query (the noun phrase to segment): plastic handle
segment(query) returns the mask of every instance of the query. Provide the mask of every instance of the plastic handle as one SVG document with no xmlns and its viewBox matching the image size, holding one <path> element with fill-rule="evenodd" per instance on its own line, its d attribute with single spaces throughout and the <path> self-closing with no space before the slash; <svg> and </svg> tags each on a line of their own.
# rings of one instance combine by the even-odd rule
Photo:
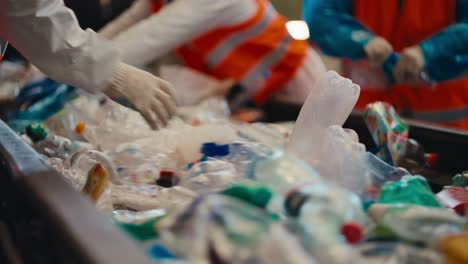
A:
<svg viewBox="0 0 468 264">
<path fill-rule="evenodd" d="M 396 83 L 394 78 L 393 73 L 394 68 L 399 61 L 400 59 L 400 55 L 397 55 L 399 54 L 393 52 L 393 53 L 390 54 L 384 62 L 382 66 L 384 72 L 390 84 Z"/>
</svg>

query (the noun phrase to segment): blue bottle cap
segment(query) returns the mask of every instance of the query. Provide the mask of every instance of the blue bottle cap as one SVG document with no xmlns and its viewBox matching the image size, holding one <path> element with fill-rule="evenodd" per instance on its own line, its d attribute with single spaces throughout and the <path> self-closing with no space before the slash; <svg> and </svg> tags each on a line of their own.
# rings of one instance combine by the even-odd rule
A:
<svg viewBox="0 0 468 264">
<path fill-rule="evenodd" d="M 216 145 L 218 144 L 212 142 L 208 142 L 203 144 L 201 150 L 202 154 L 203 154 L 208 157 L 220 157 L 229 155 L 230 151 L 229 150 L 229 145 Z"/>
<path fill-rule="evenodd" d="M 172 253 L 168 250 L 162 246 L 157 244 L 153 244 L 155 245 L 152 245 L 148 252 L 151 257 L 157 260 L 162 259 L 176 259 L 177 257 Z"/>
</svg>

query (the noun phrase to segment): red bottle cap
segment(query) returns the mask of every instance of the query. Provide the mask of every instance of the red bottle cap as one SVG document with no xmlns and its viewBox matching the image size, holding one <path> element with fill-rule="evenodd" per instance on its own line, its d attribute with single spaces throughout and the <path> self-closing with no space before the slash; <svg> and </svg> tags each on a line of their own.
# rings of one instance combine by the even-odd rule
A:
<svg viewBox="0 0 468 264">
<path fill-rule="evenodd" d="M 165 180 L 172 180 L 174 178 L 175 174 L 175 172 L 170 170 L 163 170 L 161 171 L 160 172 L 160 179 Z"/>
<path fill-rule="evenodd" d="M 466 216 L 468 213 L 468 202 L 464 202 L 462 203 L 461 203 L 455 206 L 453 209 L 458 215 L 462 216 Z"/>
<path fill-rule="evenodd" d="M 364 236 L 364 229 L 360 223 L 356 222 L 347 222 L 342 225 L 341 229 L 341 233 L 345 238 L 347 242 L 351 244 L 355 244 L 363 240 Z"/>
<path fill-rule="evenodd" d="M 439 167 L 439 155 L 436 153 L 427 153 L 425 154 L 426 158 L 426 162 L 429 167 L 435 169 Z"/>
</svg>

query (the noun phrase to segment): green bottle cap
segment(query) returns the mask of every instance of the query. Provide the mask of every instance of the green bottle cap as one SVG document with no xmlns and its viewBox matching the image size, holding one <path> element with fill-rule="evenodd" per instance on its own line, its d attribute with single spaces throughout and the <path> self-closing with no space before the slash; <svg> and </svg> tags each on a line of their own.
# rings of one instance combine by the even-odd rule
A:
<svg viewBox="0 0 468 264">
<path fill-rule="evenodd" d="M 130 223 L 120 222 L 114 219 L 114 222 L 134 238 L 140 241 L 144 241 L 156 239 L 158 238 L 159 234 L 157 230 L 156 224 L 163 218 L 163 216 L 148 220 L 142 223 Z"/>
<path fill-rule="evenodd" d="M 222 194 L 228 196 L 238 199 L 253 205 L 260 208 L 265 208 L 273 196 L 272 192 L 269 188 L 261 186 L 235 185 L 223 191 L 222 190 Z"/>
<path fill-rule="evenodd" d="M 48 134 L 46 130 L 43 125 L 35 123 L 26 127 L 26 135 L 35 143 L 36 143 L 45 139 L 46 137 L 47 139 Z"/>
</svg>

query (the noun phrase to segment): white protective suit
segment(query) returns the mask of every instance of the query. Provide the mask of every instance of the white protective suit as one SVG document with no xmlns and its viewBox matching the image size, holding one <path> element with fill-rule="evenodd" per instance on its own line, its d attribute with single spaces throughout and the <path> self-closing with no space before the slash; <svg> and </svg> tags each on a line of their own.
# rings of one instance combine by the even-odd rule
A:
<svg viewBox="0 0 468 264">
<path fill-rule="evenodd" d="M 82 30 L 79 26 L 73 12 L 64 5 L 63 0 L 0 0 L 0 36 L 8 41 L 42 71 L 53 79 L 84 89 L 91 92 L 102 91 L 112 97 L 126 97 L 142 114 L 153 128 L 166 123 L 175 110 L 175 102 L 171 101 L 172 91 L 169 84 L 147 73 L 130 66 L 121 63 L 122 56 L 118 48 L 91 30 Z"/>
<path fill-rule="evenodd" d="M 152 15 L 150 0 L 136 0 L 130 9 L 105 27 L 98 33 L 112 40 L 122 49 L 124 62 L 139 66 L 144 65 L 160 57 L 174 49 L 200 35 L 219 27 L 237 24 L 250 18 L 256 11 L 255 1 L 249 0 L 175 0 L 156 14 Z M 291 101 L 299 103 L 303 103 L 311 88 L 321 75 L 326 72 L 325 66 L 317 53 L 310 48 L 306 61 L 293 80 L 277 95 L 285 101 Z"/>
</svg>

